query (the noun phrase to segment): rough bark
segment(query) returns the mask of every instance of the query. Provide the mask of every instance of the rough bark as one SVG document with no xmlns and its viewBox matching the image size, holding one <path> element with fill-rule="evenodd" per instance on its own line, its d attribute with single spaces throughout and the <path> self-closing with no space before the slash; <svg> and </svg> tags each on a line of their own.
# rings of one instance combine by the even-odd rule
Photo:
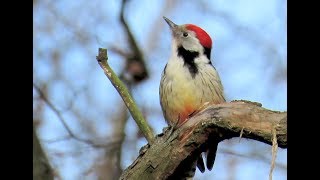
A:
<svg viewBox="0 0 320 180">
<path fill-rule="evenodd" d="M 180 173 L 183 166 L 187 166 L 189 161 L 199 156 L 202 150 L 206 148 L 208 139 L 213 137 L 221 141 L 235 137 L 239 137 L 251 139 L 263 142 L 272 145 L 273 132 L 276 132 L 278 146 L 282 148 L 287 148 L 287 112 L 272 111 L 261 107 L 261 104 L 247 101 L 233 101 L 233 102 L 216 105 L 210 105 L 192 117 L 184 124 L 179 128 L 173 132 L 168 130 L 158 136 L 152 146 L 147 145 L 142 148 L 137 158 L 123 173 L 120 179 L 170 179 Z"/>
</svg>

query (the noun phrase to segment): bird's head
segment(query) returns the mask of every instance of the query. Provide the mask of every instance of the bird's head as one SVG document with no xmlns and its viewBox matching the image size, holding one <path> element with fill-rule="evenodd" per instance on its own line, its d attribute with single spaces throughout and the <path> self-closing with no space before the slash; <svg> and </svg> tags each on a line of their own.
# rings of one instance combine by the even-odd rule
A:
<svg viewBox="0 0 320 180">
<path fill-rule="evenodd" d="M 208 33 L 201 28 L 197 26 L 192 24 L 188 24 L 178 25 L 172 22 L 172 21 L 165 17 L 163 17 L 169 26 L 171 30 L 173 39 L 174 46 L 180 47 L 181 46 L 187 51 L 203 53 L 210 59 L 210 54 L 212 46 L 212 40 Z"/>
</svg>

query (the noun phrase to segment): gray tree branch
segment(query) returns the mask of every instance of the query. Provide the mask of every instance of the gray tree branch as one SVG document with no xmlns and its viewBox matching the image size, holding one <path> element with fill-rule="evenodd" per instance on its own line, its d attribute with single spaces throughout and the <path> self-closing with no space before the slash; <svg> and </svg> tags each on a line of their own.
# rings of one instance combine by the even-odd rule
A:
<svg viewBox="0 0 320 180">
<path fill-rule="evenodd" d="M 139 82 L 147 78 L 148 78 L 149 74 L 146 66 L 144 57 L 142 51 L 138 45 L 138 44 L 126 20 L 125 15 L 125 10 L 128 0 L 122 0 L 121 6 L 120 17 L 120 21 L 124 29 L 127 36 L 128 44 L 131 51 L 127 57 L 125 58 L 127 59 L 126 68 L 127 70 L 133 77 L 134 82 Z"/>
<path fill-rule="evenodd" d="M 220 142 L 234 137 L 239 137 L 251 139 L 263 142 L 272 145 L 273 132 L 276 132 L 278 146 L 282 148 L 287 148 L 287 112 L 272 111 L 261 107 L 261 104 L 247 101 L 234 101 L 232 102 L 208 106 L 192 117 L 184 124 L 174 132 L 166 131 L 158 136 L 152 146 L 147 145 L 142 148 L 138 157 L 123 173 L 120 179 L 170 179 L 170 177 L 177 176 L 182 166 L 186 166 L 189 160 L 199 156 L 201 149 L 206 148 L 208 139 L 214 137 Z"/>
</svg>

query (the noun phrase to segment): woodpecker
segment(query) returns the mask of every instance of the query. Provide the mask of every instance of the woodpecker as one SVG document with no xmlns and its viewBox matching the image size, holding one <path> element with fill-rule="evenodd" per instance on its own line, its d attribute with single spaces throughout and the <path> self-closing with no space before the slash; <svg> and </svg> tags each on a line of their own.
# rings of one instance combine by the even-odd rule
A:
<svg viewBox="0 0 320 180">
<path fill-rule="evenodd" d="M 216 104 L 225 102 L 223 87 L 218 73 L 210 60 L 212 45 L 212 40 L 207 32 L 201 28 L 193 24 L 189 24 L 177 25 L 167 18 L 163 17 L 169 26 L 171 31 L 172 36 L 171 55 L 162 73 L 159 90 L 160 102 L 164 117 L 168 125 L 174 129 L 178 128 L 207 103 Z M 206 150 L 207 168 L 211 171 L 215 159 L 218 142 L 213 141 L 208 145 L 208 149 Z M 195 167 L 197 164 L 200 171 L 204 173 L 205 169 L 201 155 L 195 163 L 193 170 L 195 171 Z M 193 177 L 195 172 L 194 171 L 192 175 Z"/>
</svg>

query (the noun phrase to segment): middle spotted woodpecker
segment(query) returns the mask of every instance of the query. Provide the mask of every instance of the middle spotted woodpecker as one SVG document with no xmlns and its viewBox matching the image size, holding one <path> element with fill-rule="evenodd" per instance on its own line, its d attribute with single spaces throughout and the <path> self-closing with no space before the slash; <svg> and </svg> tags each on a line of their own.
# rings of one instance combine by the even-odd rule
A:
<svg viewBox="0 0 320 180">
<path fill-rule="evenodd" d="M 163 71 L 161 79 L 159 91 L 160 95 L 160 101 L 164 117 L 169 126 L 175 129 L 180 126 L 199 110 L 207 103 L 216 104 L 225 102 L 223 87 L 218 73 L 212 64 L 210 59 L 212 46 L 212 40 L 208 34 L 201 28 L 192 24 L 177 25 L 167 18 L 163 17 L 169 26 L 172 34 L 171 55 Z M 213 166 L 217 150 L 218 142 L 211 140 L 208 144 L 206 150 L 206 165 L 209 170 L 211 170 Z M 193 177 L 197 166 L 202 173 L 206 170 L 201 156 L 194 162 L 194 166 L 189 174 L 189 177 Z"/>
</svg>

